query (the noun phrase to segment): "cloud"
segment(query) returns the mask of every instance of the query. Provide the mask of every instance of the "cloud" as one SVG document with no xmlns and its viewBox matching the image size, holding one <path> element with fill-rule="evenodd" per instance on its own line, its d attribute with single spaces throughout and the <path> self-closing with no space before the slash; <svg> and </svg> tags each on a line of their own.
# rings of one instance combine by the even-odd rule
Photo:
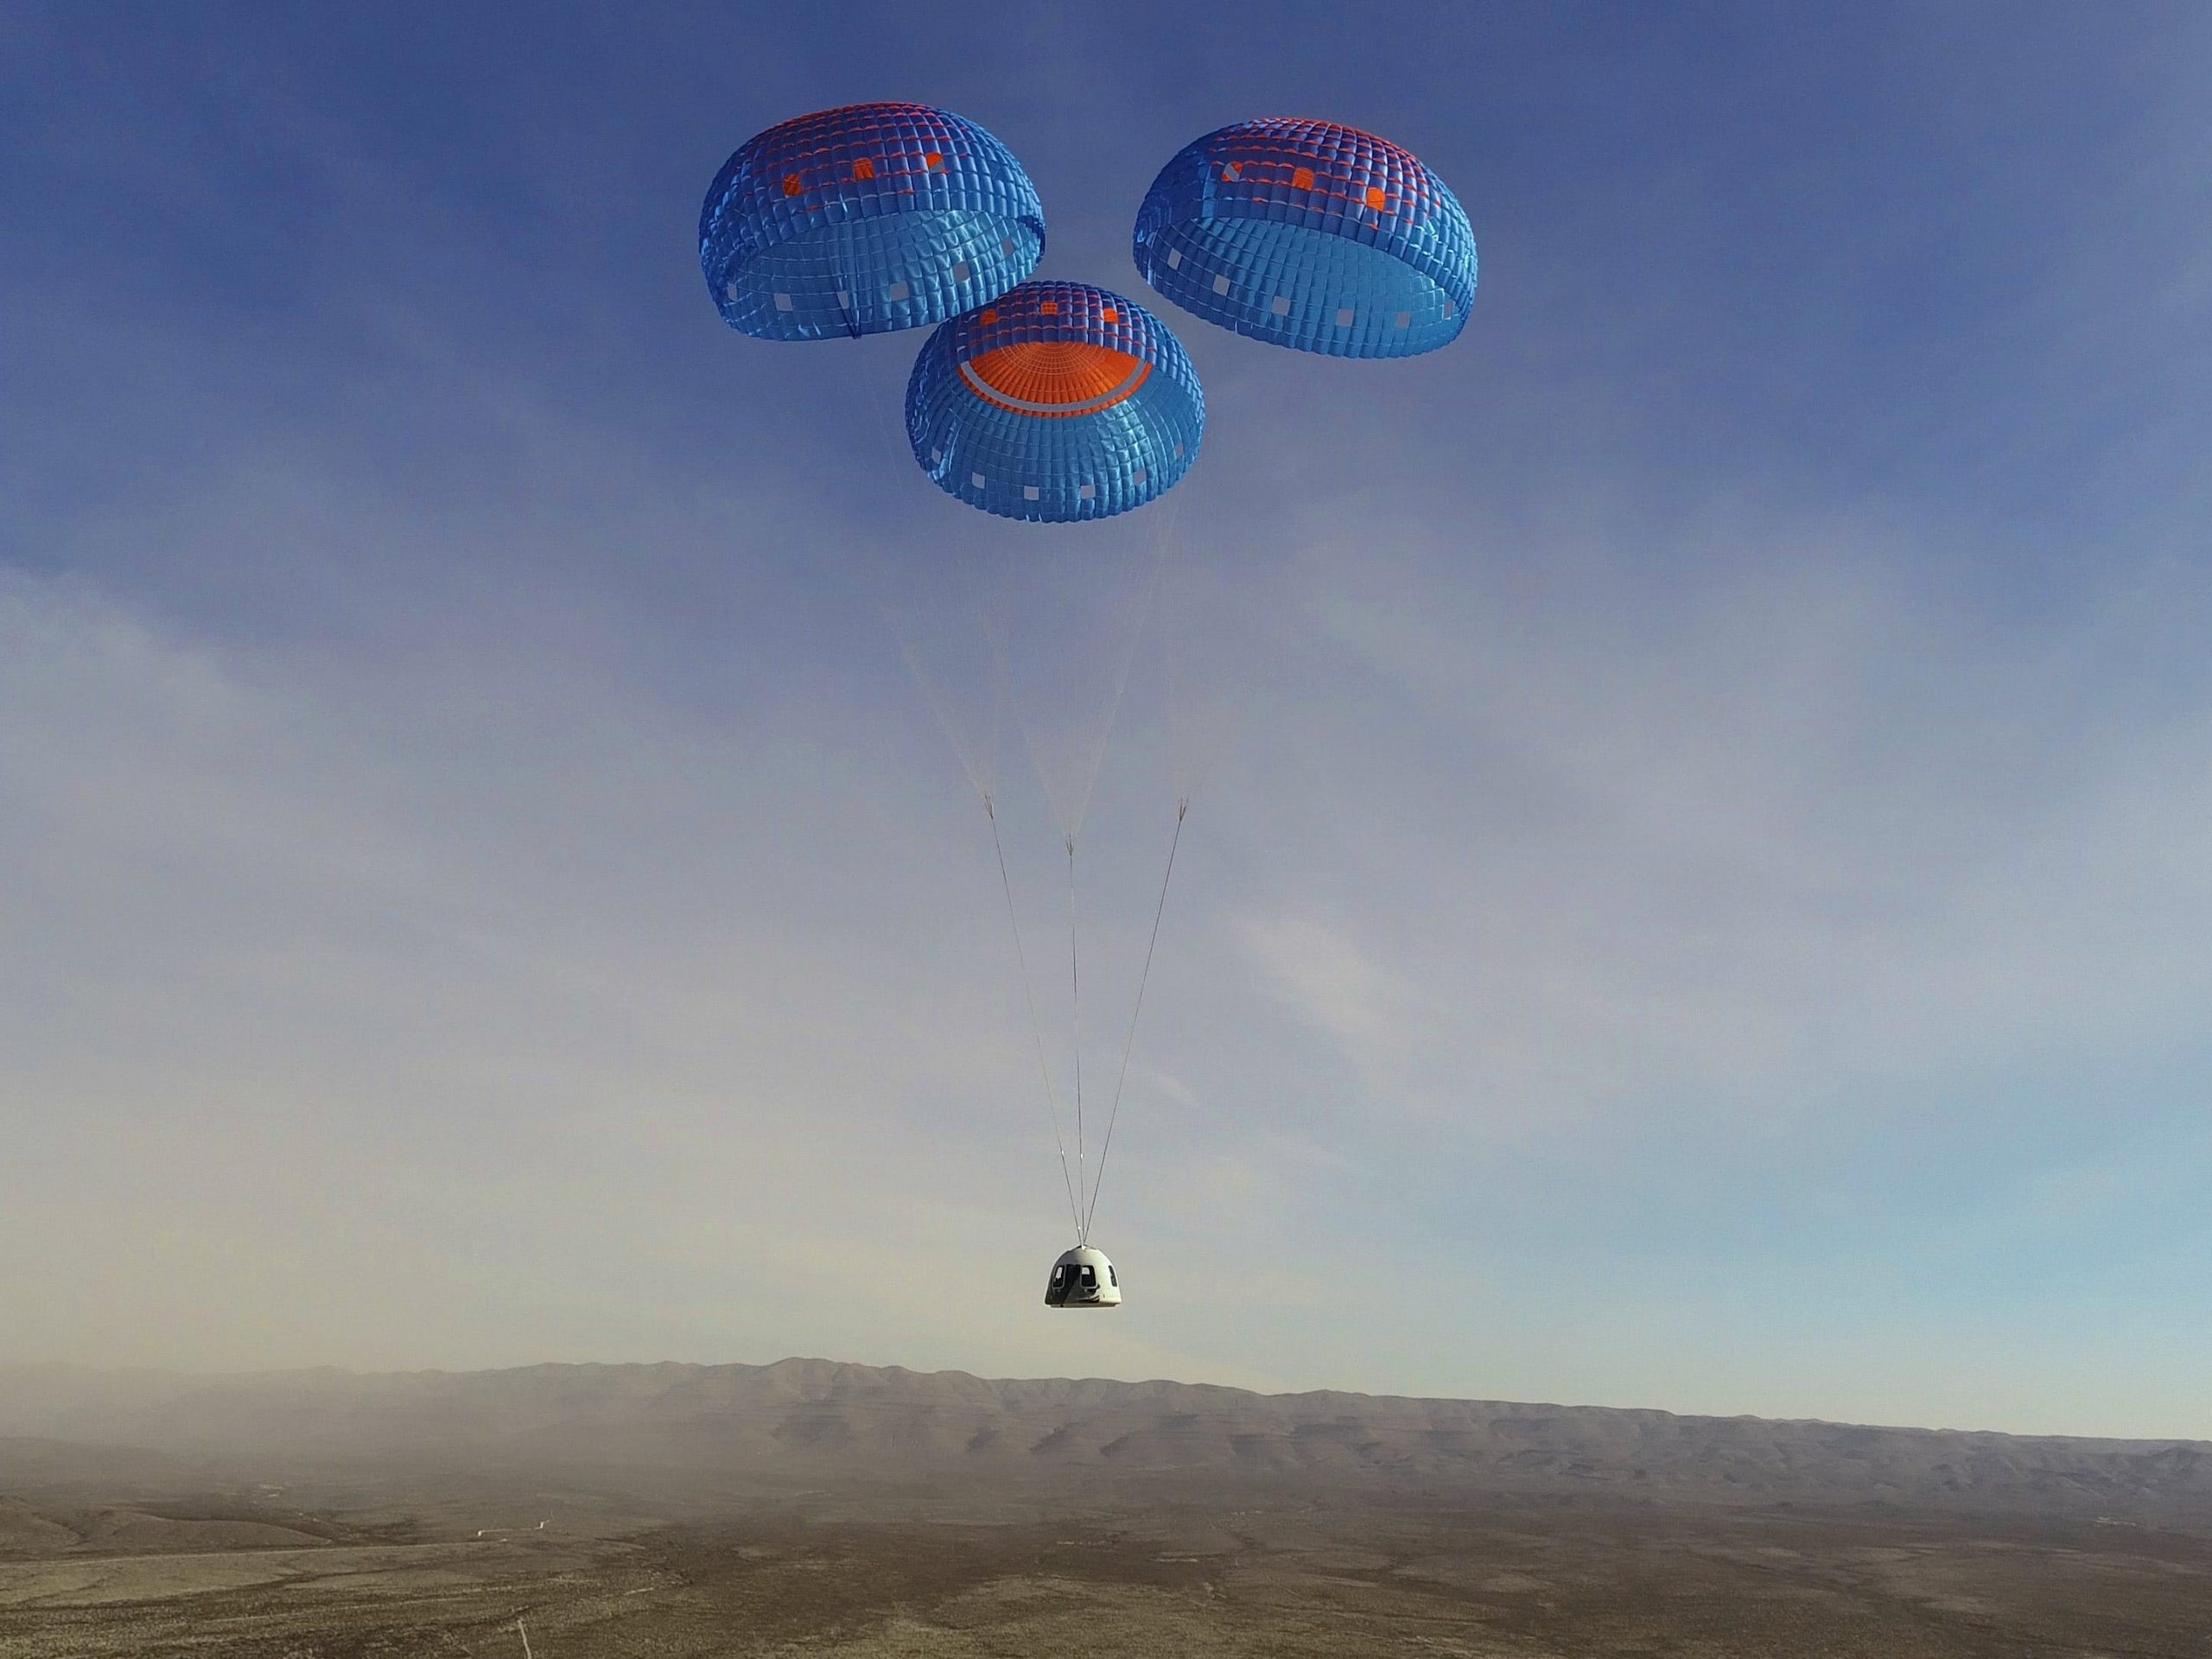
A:
<svg viewBox="0 0 2212 1659">
<path fill-rule="evenodd" d="M 1827 1095 L 1820 1078 L 1880 1076 L 1897 1084 L 2069 1045 L 2171 1041 L 2193 1031 L 2212 966 L 2196 942 L 2212 917 L 2212 854 L 2193 828 L 2212 801 L 2212 700 L 2199 670 L 2177 681 L 2163 649 L 2176 618 L 2207 608 L 2193 578 L 2022 634 L 1943 618 L 1861 543 L 1797 550 L 1777 522 L 1744 555 L 1700 569 L 1619 527 L 1620 556 L 1696 573 L 1659 599 L 1616 559 L 1538 546 L 1508 551 L 1434 541 L 1360 553 L 1364 601 L 1350 604 L 1315 582 L 1319 623 L 1376 687 L 1351 715 L 1311 698 L 1296 707 L 1302 749 L 1335 764 L 1312 868 L 1326 905 L 1363 919 L 1358 946 L 1319 924 L 1261 924 L 1249 935 L 1282 997 L 1310 1025 L 1368 1054 L 1422 1044 L 1546 1111 L 1635 1110 L 1685 1090 L 1759 1113 Z"/>
<path fill-rule="evenodd" d="M 1388 975 L 1351 941 L 1318 923 L 1297 918 L 1249 918 L 1243 928 L 1246 949 L 1277 996 L 1300 1020 L 1349 1049 L 1361 1050 L 1392 1035 L 1403 1039 L 1384 1006 L 1399 993 Z"/>
</svg>

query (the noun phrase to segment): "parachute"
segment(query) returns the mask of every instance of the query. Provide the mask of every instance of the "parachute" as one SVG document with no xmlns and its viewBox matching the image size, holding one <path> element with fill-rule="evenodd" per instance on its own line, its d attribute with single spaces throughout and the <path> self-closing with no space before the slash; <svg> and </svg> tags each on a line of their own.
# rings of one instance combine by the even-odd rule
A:
<svg viewBox="0 0 2212 1659">
<path fill-rule="evenodd" d="M 1037 189 L 1011 151 L 984 129 L 953 113 L 916 104 L 869 102 L 799 117 L 760 132 L 728 157 L 706 195 L 700 219 L 700 264 L 715 304 L 730 327 L 760 340 L 804 340 L 931 326 L 995 299 L 1031 274 L 1041 257 L 1046 229 Z"/>
<path fill-rule="evenodd" d="M 1176 539 L 1174 504 L 1136 528 L 1097 524 L 1159 501 L 1195 463 L 1205 429 L 1205 399 L 1189 356 L 1160 317 L 1122 296 L 1084 283 L 1032 281 L 1046 235 L 1039 195 L 1013 153 L 974 122 L 923 105 L 873 102 L 807 115 L 766 130 L 738 148 L 716 175 L 700 213 L 700 264 L 715 306 L 732 328 L 762 340 L 812 340 L 933 327 L 906 377 L 903 429 L 912 458 L 944 493 L 1002 522 L 967 524 L 950 569 L 894 559 L 896 575 L 921 591 L 882 612 L 982 800 L 1077 1242 L 1056 1265 L 1046 1300 L 1052 1307 L 1117 1306 L 1121 1293 L 1114 1265 L 1088 1243 L 1192 798 L 1226 734 L 1172 670 L 1162 675 L 1173 788 L 1159 884 L 1129 933 L 1145 939 L 1095 1157 L 1086 1118 L 1084 948 L 1078 925 L 1077 847 L 1147 617 L 1161 601 Z M 1376 137 L 1325 122 L 1262 119 L 1225 127 L 1185 147 L 1161 171 L 1141 207 L 1132 244 L 1139 270 L 1161 296 L 1206 320 L 1257 340 L 1336 357 L 1395 358 L 1434 350 L 1459 336 L 1475 294 L 1477 252 L 1468 218 L 1449 189 L 1409 152 Z M 1039 779 L 1065 861 L 1069 1088 L 1058 1085 L 1001 830 L 997 773 L 1001 714 L 1011 710 Z M 953 682 L 923 637 L 963 591 L 975 613 L 943 657 L 988 679 L 988 718 L 963 721 Z M 1037 527 L 1077 524 L 1080 557 L 1039 558 Z M 1073 1108 L 1073 1169 L 1062 1126 L 1062 1100 Z M 874 407 L 895 427 L 899 405 L 889 395 Z"/>
<path fill-rule="evenodd" d="M 1152 501 L 1179 481 L 1196 459 L 1204 426 L 1204 397 L 1195 372 L 1181 345 L 1154 315 L 1121 296 L 1083 283 L 1031 282 L 939 327 L 917 358 L 905 400 L 907 433 L 916 460 L 941 489 L 988 512 L 1026 521 L 1057 524 L 1113 516 Z"/>
<path fill-rule="evenodd" d="M 935 602 L 882 607 L 907 660 L 957 749 L 985 809 L 1079 1249 L 1086 1241 L 1098 1189 L 1087 1176 L 1076 848 L 1169 541 L 1094 531 L 1082 561 L 1040 561 L 1004 538 L 1034 535 L 1035 526 L 1110 518 L 1154 501 L 1181 480 L 1196 458 L 1204 427 L 1204 396 L 1187 354 L 1159 318 L 1124 297 L 1079 283 L 1027 282 L 1042 256 L 1046 226 L 1037 190 L 1009 149 L 974 122 L 920 104 L 875 103 L 825 111 L 769 127 L 741 146 L 717 173 L 700 212 L 700 265 L 717 310 L 739 332 L 766 340 L 817 340 L 935 327 L 907 378 L 906 446 L 946 493 L 1014 524 L 962 537 L 954 569 L 901 570 L 938 599 L 965 589 L 992 687 L 988 735 L 967 730 L 919 633 L 944 607 Z M 996 788 L 997 712 L 1011 707 L 1039 775 L 1065 859 L 1075 1168 L 1061 1131 L 1059 1099 L 1001 838 Z M 1180 792 L 1098 1158 L 1102 1175 L 1188 801 Z M 1110 1306 L 1119 1299 L 1111 1265 L 1094 1252 L 1068 1271 L 1059 1306 Z"/>
<path fill-rule="evenodd" d="M 907 385 L 905 429 L 914 459 L 946 494 L 1006 522 L 963 534 L 957 556 L 993 689 L 989 721 L 962 724 L 951 682 L 917 638 L 927 604 L 884 607 L 912 670 L 952 741 L 984 810 L 1077 1246 L 1057 1265 L 1051 1307 L 1116 1306 L 1121 1299 L 1111 1264 L 1088 1244 L 1190 798 L 1179 785 L 1148 933 L 1108 1100 L 1104 1138 L 1089 1139 L 1085 1129 L 1084 1009 L 1096 997 L 1086 986 L 1077 918 L 1077 855 L 1090 803 L 1148 616 L 1159 602 L 1175 543 L 1173 512 L 1131 531 L 1103 526 L 1082 531 L 1065 558 L 1039 556 L 1071 524 L 1114 518 L 1154 501 L 1184 478 L 1198 454 L 1205 419 L 1204 392 L 1185 350 L 1158 317 L 1124 297 L 1086 284 L 1033 281 L 938 328 L 918 354 Z M 1053 1067 L 1033 971 L 1001 830 L 996 760 L 999 711 L 1011 712 L 1042 789 L 1066 863 L 1065 991 L 1071 1032 L 1065 1090 Z M 1062 1106 L 1071 1108 L 1071 1137 L 1063 1130 Z"/>
<path fill-rule="evenodd" d="M 1321 121 L 1269 118 L 1225 126 L 1187 145 L 1162 168 L 1141 206 L 1132 241 L 1136 268 L 1158 292 L 1185 310 L 1248 337 L 1326 356 L 1397 359 L 1449 345 L 1464 328 L 1477 283 L 1477 251 L 1468 216 L 1449 188 L 1409 151 L 1369 133 Z"/>
</svg>

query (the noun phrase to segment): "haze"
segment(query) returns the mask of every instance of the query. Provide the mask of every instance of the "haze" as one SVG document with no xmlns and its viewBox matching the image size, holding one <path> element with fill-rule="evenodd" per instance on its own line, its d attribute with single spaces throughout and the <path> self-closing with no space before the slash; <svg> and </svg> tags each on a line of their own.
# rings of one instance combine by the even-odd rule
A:
<svg viewBox="0 0 2212 1659">
<path fill-rule="evenodd" d="M 1851 6 L 1821 21 L 1765 8 L 1278 8 L 1233 22 L 1172 6 L 843 9 L 98 9 L 23 3 L 0 32 L 0 1363 L 455 1369 L 565 1360 L 772 1361 L 791 1353 L 999 1376 L 1144 1377 L 2082 1434 L 2212 1437 L 2212 853 L 2211 477 L 2212 14 L 2191 6 Z M 1125 239 L 1143 185 L 1185 139 L 1251 114 L 1315 114 L 1382 131 L 1423 155 L 1469 207 L 1483 283 L 1463 341 L 1415 363 L 1357 366 L 1265 351 L 1167 311 L 1208 389 L 1205 452 L 1175 499 L 1205 670 L 1249 706 L 1192 817 L 1097 1228 L 1130 1297 L 1112 1317 L 1052 1319 L 1037 1304 L 1065 1224 L 982 816 L 880 605 L 977 527 L 865 429 L 904 384 L 906 342 L 771 348 L 721 327 L 694 257 L 698 197 L 731 148 L 787 114 L 874 97 L 940 103 L 989 126 L 1026 161 L 1051 215 L 1044 274 L 1141 293 Z M 1126 1008 L 1169 815 L 1155 657 L 1145 655 L 1094 808 L 1105 1023 Z M 1019 880 L 1046 926 L 1054 848 L 1041 799 L 1008 757 Z"/>
</svg>

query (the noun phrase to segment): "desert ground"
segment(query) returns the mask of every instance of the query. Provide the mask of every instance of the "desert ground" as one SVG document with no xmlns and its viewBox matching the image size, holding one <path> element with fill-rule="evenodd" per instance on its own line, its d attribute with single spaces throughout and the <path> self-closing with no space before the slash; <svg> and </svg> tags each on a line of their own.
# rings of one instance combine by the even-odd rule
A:
<svg viewBox="0 0 2212 1659">
<path fill-rule="evenodd" d="M 1160 1384 L 1008 1384 L 815 1364 L 814 1368 L 578 1368 L 435 1379 L 74 1380 L 0 1378 L 1 1427 L 77 1428 L 0 1440 L 0 1656 L 693 1656 L 1237 1655 L 1700 1656 L 2212 1659 L 2212 1458 L 2195 1445 L 2056 1441 L 1344 1396 L 1258 1396 Z"/>
<path fill-rule="evenodd" d="M 168 1549 L 145 1530 L 124 1551 L 84 1515 L 53 1516 L 65 1529 L 94 1524 L 80 1545 L 0 1563 L 0 1653 L 26 1656 L 359 1656 L 523 1654 L 536 1656 L 933 1656 L 1379 1655 L 1857 1656 L 2203 1656 L 2212 1653 L 2212 1539 L 2125 1527 L 1562 1507 L 1368 1510 L 1286 1500 L 1245 1510 L 1182 1503 L 1154 1511 L 1011 1524 L 917 1521 L 872 1525 L 770 1515 L 582 1535 L 531 1529 L 482 1540 L 420 1535 L 406 1522 L 355 1527 L 330 1517 L 272 1519 L 261 1537 L 226 1517 L 231 1536 Z"/>
</svg>

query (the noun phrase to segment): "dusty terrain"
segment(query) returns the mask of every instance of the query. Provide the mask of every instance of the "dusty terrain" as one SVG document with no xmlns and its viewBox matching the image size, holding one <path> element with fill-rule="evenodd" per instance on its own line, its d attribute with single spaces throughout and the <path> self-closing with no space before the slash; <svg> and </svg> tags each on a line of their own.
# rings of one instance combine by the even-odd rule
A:
<svg viewBox="0 0 2212 1659">
<path fill-rule="evenodd" d="M 1 1375 L 0 1656 L 519 1654 L 631 1655 L 1681 1655 L 2212 1658 L 2212 1452 L 2199 1445 L 2047 1440 L 1343 1395 L 1264 1397 L 1169 1384 L 999 1383 L 808 1363 L 760 1368 L 553 1368 L 472 1376 L 198 1379 Z"/>
<path fill-rule="evenodd" d="M 2212 1653 L 2212 1541 L 2093 1523 L 2046 1528 L 1942 1521 L 1548 1508 L 1363 1511 L 1288 1503 L 1241 1510 L 1191 1506 L 1011 1525 L 929 1522 L 868 1525 L 766 1515 L 593 1537 L 519 1533 L 503 1539 L 315 1542 L 111 1554 L 95 1538 L 86 1548 L 0 1562 L 0 1654 L 29 1656 L 521 1654 L 522 1623 L 537 1659 L 563 1656 L 1338 1655 L 1726 1655 L 1919 1659 L 1923 1656 L 2203 1656 Z"/>
</svg>

